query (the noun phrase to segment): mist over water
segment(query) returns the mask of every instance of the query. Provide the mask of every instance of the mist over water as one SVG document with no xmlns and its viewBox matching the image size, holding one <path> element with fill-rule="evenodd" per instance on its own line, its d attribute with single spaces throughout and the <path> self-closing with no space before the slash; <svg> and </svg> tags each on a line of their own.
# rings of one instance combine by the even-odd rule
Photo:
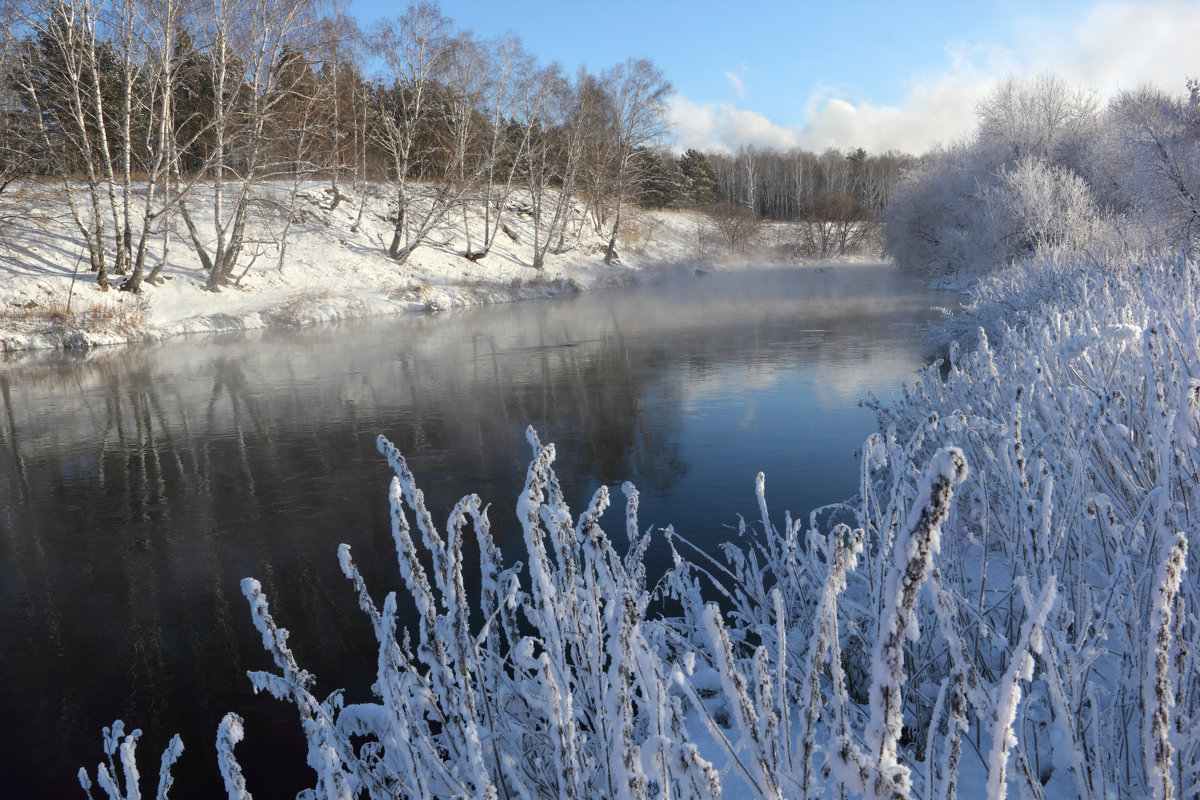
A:
<svg viewBox="0 0 1200 800">
<path fill-rule="evenodd" d="M 226 710 L 245 715 L 247 739 L 237 748 L 255 797 L 291 796 L 310 779 L 294 710 L 268 697 L 254 697 L 245 671 L 271 668 L 237 585 L 246 575 L 260 579 L 302 665 L 316 674 L 318 696 L 346 686 L 348 702 L 369 698 L 375 654 L 370 628 L 336 562 L 337 544 L 348 543 L 375 597 L 403 588 L 396 573 L 386 498 L 390 472 L 374 444 L 382 432 L 405 453 L 439 525 L 454 502 L 472 491 L 482 496 L 508 563 L 523 557 L 513 511 L 530 455 L 523 433 L 528 424 L 558 447 L 557 469 L 567 497 L 578 511 L 599 485 L 633 481 L 642 492 L 641 527 L 670 525 L 704 547 L 734 536 L 738 513 L 755 520 L 754 476 L 764 470 L 772 513 L 797 515 L 855 492 L 855 450 L 873 429 L 873 416 L 856 404 L 868 392 L 887 395 L 920 367 L 920 328 L 945 301 L 887 266 L 668 276 L 652 286 L 507 306 L 311 329 L 204 338 L 52 358 L 29 358 L 0 365 L 0 672 L 7 686 L 0 703 L 0 758 L 13 796 L 73 796 L 76 769 L 102 759 L 100 728 L 118 718 L 146 732 L 138 749 L 147 787 L 169 735 L 180 731 L 185 745 L 172 798 L 223 796 L 211 742 Z M 610 535 L 623 542 L 622 509 L 605 516 Z M 666 567 L 662 549 L 651 552 L 652 570 Z"/>
</svg>

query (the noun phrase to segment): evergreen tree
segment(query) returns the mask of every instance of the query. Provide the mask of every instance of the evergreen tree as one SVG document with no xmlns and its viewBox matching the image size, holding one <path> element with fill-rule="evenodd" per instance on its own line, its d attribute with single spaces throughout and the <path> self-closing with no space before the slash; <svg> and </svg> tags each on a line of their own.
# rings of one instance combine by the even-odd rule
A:
<svg viewBox="0 0 1200 800">
<path fill-rule="evenodd" d="M 682 179 L 680 205 L 691 207 L 705 208 L 714 204 L 718 198 L 717 190 L 718 176 L 716 171 L 704 154 L 694 149 L 689 149 L 679 160 L 678 164 Z"/>
<path fill-rule="evenodd" d="M 668 153 L 645 148 L 639 148 L 636 163 L 637 198 L 641 205 L 648 208 L 664 208 L 676 205 L 682 186 L 682 179 L 676 162 Z"/>
<path fill-rule="evenodd" d="M 176 33 L 172 56 L 173 86 L 172 108 L 175 144 L 179 149 L 179 168 L 185 174 L 191 175 L 201 171 L 209 161 L 214 144 L 213 128 L 217 103 L 210 55 L 196 47 L 193 33 L 188 28 L 181 26 Z"/>
</svg>

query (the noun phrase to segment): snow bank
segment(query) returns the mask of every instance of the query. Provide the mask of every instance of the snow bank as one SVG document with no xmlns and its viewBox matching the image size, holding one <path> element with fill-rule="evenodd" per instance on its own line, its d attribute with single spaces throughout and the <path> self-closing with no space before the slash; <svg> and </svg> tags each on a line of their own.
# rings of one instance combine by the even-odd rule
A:
<svg viewBox="0 0 1200 800">
<path fill-rule="evenodd" d="M 158 283 L 145 286 L 141 297 L 118 291 L 103 292 L 95 285 L 65 202 L 55 185 L 26 185 L 16 198 L 18 216 L 0 243 L 0 350 L 97 346 L 159 339 L 180 334 L 309 324 L 396 313 L 429 311 L 538 298 L 635 283 L 648 273 L 665 269 L 732 268 L 762 261 L 761 253 L 737 260 L 697 249 L 695 212 L 636 210 L 627 223 L 613 265 L 603 264 L 604 239 L 576 204 L 561 253 L 548 252 L 543 270 L 532 269 L 532 222 L 516 195 L 504 220 L 510 235 L 498 236 L 490 253 L 478 262 L 467 259 L 461 242 L 462 214 L 452 214 L 402 266 L 385 254 L 394 225 L 395 203 L 372 186 L 358 193 L 341 188 L 342 200 L 334 206 L 326 184 L 311 182 L 302 187 L 281 249 L 284 221 L 279 218 L 291 185 L 266 186 L 237 282 L 215 293 L 204 290 L 206 277 L 178 222 L 159 232 L 149 246 L 148 271 L 165 259 Z"/>
</svg>

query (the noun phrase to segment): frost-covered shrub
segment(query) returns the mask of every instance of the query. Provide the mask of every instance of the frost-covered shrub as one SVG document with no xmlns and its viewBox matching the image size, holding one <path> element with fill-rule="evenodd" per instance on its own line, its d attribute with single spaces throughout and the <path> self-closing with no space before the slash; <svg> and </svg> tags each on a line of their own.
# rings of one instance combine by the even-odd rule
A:
<svg viewBox="0 0 1200 800">
<path fill-rule="evenodd" d="M 1087 183 L 1075 172 L 1030 155 L 994 166 L 973 148 L 964 146 L 931 155 L 923 166 L 906 175 L 880 220 L 885 252 L 904 267 L 940 274 L 973 275 L 1007 266 L 1031 254 L 1053 250 L 1082 251 L 1094 242 L 1102 220 Z"/>
<path fill-rule="evenodd" d="M 976 230 L 977 234 L 990 233 L 998 245 L 998 254 L 1006 264 L 1027 255 L 1046 250 L 1080 251 L 1092 243 L 1099 220 L 1098 212 L 1088 187 L 1083 179 L 1065 168 L 1047 163 L 1030 156 L 1024 156 L 1015 163 L 998 171 L 998 182 L 983 193 L 984 205 L 990 217 L 985 231 Z"/>
<path fill-rule="evenodd" d="M 899 180 L 893 199 L 877 219 L 884 254 L 896 261 L 902 268 L 940 274 L 973 271 L 982 263 L 991 264 L 995 259 L 987 250 L 993 246 L 990 240 L 977 234 L 975 227 L 986 217 L 978 190 L 993 183 L 992 174 L 1003 161 L 980 160 L 968 144 L 962 143 L 929 153 Z"/>
<path fill-rule="evenodd" d="M 1109 179 L 1108 186 L 1113 200 L 1138 227 L 1144 240 L 1156 246 L 1182 249 L 1191 255 L 1200 242 L 1200 83 L 1190 81 L 1187 95 L 1175 96 L 1151 87 L 1120 93 L 1112 101 L 1108 114 L 1110 133 L 1096 147 L 1096 169 L 1107 171 Z"/>
</svg>

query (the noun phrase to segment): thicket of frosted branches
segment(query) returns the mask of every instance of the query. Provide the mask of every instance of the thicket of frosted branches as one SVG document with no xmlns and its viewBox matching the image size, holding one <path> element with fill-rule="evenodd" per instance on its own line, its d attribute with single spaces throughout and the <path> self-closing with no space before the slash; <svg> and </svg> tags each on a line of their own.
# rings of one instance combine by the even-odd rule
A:
<svg viewBox="0 0 1200 800">
<path fill-rule="evenodd" d="M 1094 94 L 1074 88 L 1048 75 L 1029 82 L 1005 81 L 977 107 L 979 127 L 970 139 L 936 150 L 904 176 L 880 221 L 884 251 L 905 268 L 925 270 L 940 275 L 979 275 L 1049 249 L 1106 257 L 1138 257 L 1148 251 L 1193 252 L 1200 238 L 1200 84 L 1189 80 L 1186 93 L 1174 93 L 1150 86 L 1119 92 L 1103 107 Z"/>
</svg>

